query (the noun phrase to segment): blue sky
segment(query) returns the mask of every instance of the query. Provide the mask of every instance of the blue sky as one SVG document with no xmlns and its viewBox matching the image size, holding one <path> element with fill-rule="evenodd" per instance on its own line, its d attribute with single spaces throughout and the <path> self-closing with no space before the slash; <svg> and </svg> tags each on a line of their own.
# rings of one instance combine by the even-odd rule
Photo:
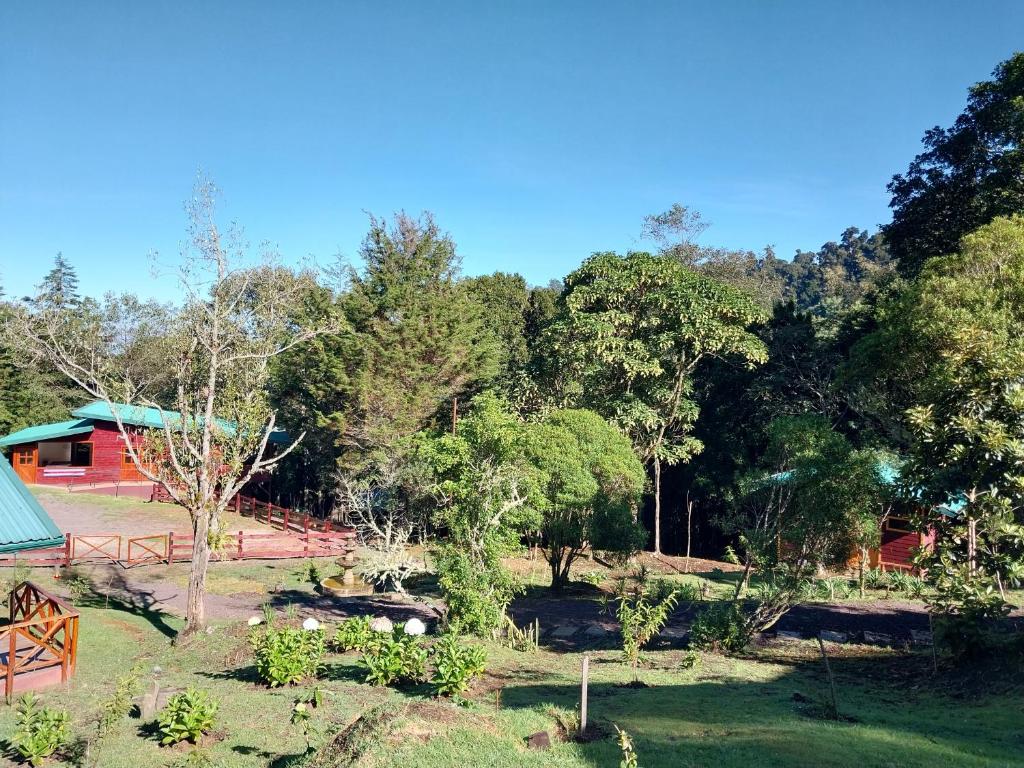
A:
<svg viewBox="0 0 1024 768">
<path fill-rule="evenodd" d="M 1024 43 L 1024 2 L 514 2 L 179 2 L 5 3 L 0 11 L 0 280 L 8 294 L 23 295 L 44 273 L 58 250 L 76 265 L 86 294 L 121 288 L 164 299 L 175 295 L 172 279 L 153 280 L 146 257 L 154 249 L 173 261 L 186 226 L 182 206 L 200 167 L 223 189 L 222 217 L 240 221 L 252 242 L 272 241 L 288 261 L 355 258 L 369 212 L 430 209 L 458 243 L 467 274 L 517 270 L 537 285 L 565 275 L 593 250 L 636 248 L 642 217 L 678 201 L 701 210 L 713 225 L 702 238 L 708 244 L 757 249 L 771 243 L 784 258 L 837 237 L 847 225 L 873 228 L 888 219 L 886 182 L 910 162 L 927 127 L 952 121 L 965 104 L 966 90 Z"/>
</svg>

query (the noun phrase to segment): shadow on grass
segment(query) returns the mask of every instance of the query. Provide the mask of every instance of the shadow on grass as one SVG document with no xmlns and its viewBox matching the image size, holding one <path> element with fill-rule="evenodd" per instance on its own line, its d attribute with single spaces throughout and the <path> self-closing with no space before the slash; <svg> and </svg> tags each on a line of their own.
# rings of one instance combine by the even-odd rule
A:
<svg viewBox="0 0 1024 768">
<path fill-rule="evenodd" d="M 640 764 L 648 768 L 674 768 L 681 765 L 751 766 L 944 765 L 1020 765 L 1019 723 L 1014 724 L 1021 701 L 992 700 L 982 693 L 968 710 L 947 692 L 948 681 L 937 678 L 926 685 L 931 661 L 928 653 L 887 656 L 866 653 L 855 657 L 831 659 L 838 693 L 838 719 L 833 718 L 827 676 L 821 663 L 812 659 L 784 668 L 778 676 L 750 679 L 731 677 L 702 680 L 700 668 L 693 672 L 693 682 L 658 685 L 654 673 L 640 674 L 647 687 L 591 681 L 588 701 L 590 718 L 600 723 L 613 723 L 632 734 Z M 502 688 L 501 703 L 505 710 L 530 710 L 551 715 L 553 710 L 572 711 L 579 705 L 578 685 L 519 682 Z M 613 737 L 576 745 L 576 754 L 595 768 L 618 764 L 619 754 Z"/>
<path fill-rule="evenodd" d="M 107 609 L 124 612 L 144 619 L 159 632 L 170 639 L 174 639 L 179 632 L 166 621 L 168 614 L 156 607 L 157 601 L 153 593 L 129 582 L 122 571 L 118 568 L 111 566 L 106 572 L 108 577 L 103 584 L 92 575 L 86 578 L 88 590 L 74 601 L 76 606 Z"/>
</svg>

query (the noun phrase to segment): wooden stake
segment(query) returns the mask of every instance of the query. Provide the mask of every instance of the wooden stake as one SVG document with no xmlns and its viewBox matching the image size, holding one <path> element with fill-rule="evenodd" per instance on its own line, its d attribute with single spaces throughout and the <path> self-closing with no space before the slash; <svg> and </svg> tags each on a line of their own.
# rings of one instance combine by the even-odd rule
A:
<svg viewBox="0 0 1024 768">
<path fill-rule="evenodd" d="M 834 720 L 839 718 L 836 688 L 831 666 L 820 633 L 817 638 L 822 658 L 825 664 L 830 686 L 832 705 L 832 712 Z"/>
<path fill-rule="evenodd" d="M 586 731 L 587 725 L 588 684 L 589 670 L 589 655 L 584 654 L 582 661 L 581 703 L 580 714 L 579 736 L 583 737 Z"/>
</svg>

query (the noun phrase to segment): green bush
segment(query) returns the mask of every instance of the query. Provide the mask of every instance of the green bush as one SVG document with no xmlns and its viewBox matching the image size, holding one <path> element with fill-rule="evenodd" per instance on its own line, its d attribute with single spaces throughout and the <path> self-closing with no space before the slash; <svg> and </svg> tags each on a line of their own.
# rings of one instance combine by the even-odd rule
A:
<svg viewBox="0 0 1024 768">
<path fill-rule="evenodd" d="M 421 636 L 406 635 L 401 628 L 396 628 L 392 634 L 380 633 L 365 649 L 359 663 L 367 672 L 365 679 L 367 683 L 384 686 L 399 683 L 419 682 L 425 677 L 427 650 L 423 647 Z"/>
<path fill-rule="evenodd" d="M 741 608 L 734 602 L 721 602 L 712 604 L 697 616 L 690 627 L 689 643 L 692 647 L 703 650 L 734 652 L 741 650 L 747 645 L 747 638 L 744 631 L 744 622 Z"/>
<path fill-rule="evenodd" d="M 522 585 L 500 563 L 497 557 L 486 567 L 478 567 L 466 553 L 449 546 L 435 551 L 435 560 L 439 583 L 447 608 L 446 622 L 449 630 L 458 634 L 464 633 L 482 636 L 489 636 L 503 627 L 506 608 L 514 596 L 522 591 Z"/>
<path fill-rule="evenodd" d="M 309 630 L 286 626 L 280 628 L 270 627 L 254 630 L 250 636 L 250 644 L 253 650 L 256 669 L 261 679 L 272 687 L 294 684 L 318 675 L 325 648 L 325 637 L 322 629 Z"/>
<path fill-rule="evenodd" d="M 430 650 L 435 669 L 431 681 L 437 696 L 457 696 L 468 688 L 473 679 L 485 672 L 486 652 L 483 647 L 472 645 L 461 645 L 456 636 L 449 634 L 442 637 Z"/>
<path fill-rule="evenodd" d="M 218 707 L 217 703 L 205 692 L 190 687 L 185 691 L 171 697 L 163 711 L 159 715 L 157 721 L 161 745 L 177 744 L 185 740 L 196 744 L 202 736 L 213 728 Z"/>
<path fill-rule="evenodd" d="M 39 706 L 38 699 L 33 694 L 29 693 L 21 697 L 17 706 L 16 727 L 10 742 L 19 757 L 33 766 L 39 766 L 69 741 L 69 717 L 67 711 Z"/>
<path fill-rule="evenodd" d="M 363 650 L 369 643 L 374 633 L 370 630 L 371 616 L 357 616 L 345 619 L 338 627 L 331 642 L 333 647 L 341 651 L 356 650 Z"/>
</svg>

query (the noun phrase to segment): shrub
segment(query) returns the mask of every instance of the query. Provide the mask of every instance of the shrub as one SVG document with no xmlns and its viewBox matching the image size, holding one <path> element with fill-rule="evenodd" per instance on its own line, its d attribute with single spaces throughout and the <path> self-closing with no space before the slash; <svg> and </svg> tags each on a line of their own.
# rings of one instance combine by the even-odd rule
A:
<svg viewBox="0 0 1024 768">
<path fill-rule="evenodd" d="M 256 670 L 262 680 L 272 687 L 294 684 L 318 674 L 325 649 L 325 637 L 322 629 L 309 630 L 286 626 L 279 628 L 255 629 L 250 636 L 250 643 L 254 653 Z"/>
<path fill-rule="evenodd" d="M 386 686 L 394 683 L 419 682 L 425 675 L 427 656 L 427 650 L 423 647 L 421 637 L 416 635 L 408 635 L 398 628 L 392 634 L 378 633 L 380 638 L 374 638 L 364 651 L 359 663 L 367 671 L 366 682 L 376 685 Z"/>
<path fill-rule="evenodd" d="M 634 675 L 634 680 L 638 679 L 638 669 L 642 648 L 663 628 L 676 604 L 676 595 L 674 591 L 659 599 L 649 598 L 641 586 L 632 597 L 624 597 L 620 600 L 617 612 L 617 617 L 621 626 L 624 659 L 631 665 Z"/>
<path fill-rule="evenodd" d="M 692 647 L 703 650 L 735 652 L 743 649 L 748 642 L 744 628 L 744 619 L 741 608 L 735 603 L 725 602 L 712 604 L 698 615 L 691 625 L 689 642 Z"/>
<path fill-rule="evenodd" d="M 218 704 L 205 692 L 189 687 L 186 691 L 176 694 L 170 698 L 166 706 L 157 719 L 161 745 L 169 745 L 187 741 L 195 743 L 206 733 L 212 729 L 218 709 Z"/>
<path fill-rule="evenodd" d="M 112 730 L 117 723 L 125 718 L 131 710 L 135 696 L 139 693 L 140 687 L 139 677 L 140 673 L 139 668 L 134 668 L 116 680 L 114 692 L 109 699 L 103 702 L 100 717 L 97 723 L 97 737 L 100 741 Z"/>
<path fill-rule="evenodd" d="M 38 766 L 68 742 L 69 736 L 68 728 L 69 718 L 67 711 L 39 706 L 38 699 L 33 694 L 29 693 L 21 697 L 18 704 L 15 730 L 11 742 L 17 754 L 32 766 Z"/>
<path fill-rule="evenodd" d="M 483 647 L 472 645 L 461 645 L 456 636 L 449 634 L 441 638 L 431 649 L 435 669 L 431 681 L 438 696 L 457 696 L 468 688 L 473 679 L 484 672 L 486 661 L 486 652 Z"/>
<path fill-rule="evenodd" d="M 915 599 L 920 599 L 924 594 L 926 585 L 923 580 L 912 574 L 895 570 L 887 573 L 888 581 L 888 585 L 891 590 Z"/>
<path fill-rule="evenodd" d="M 486 636 L 491 635 L 503 626 L 506 607 L 515 595 L 522 592 L 522 586 L 513 575 L 503 568 L 497 558 L 485 567 L 478 567 L 466 553 L 449 546 L 436 551 L 435 558 L 440 587 L 448 609 L 446 620 L 449 630 L 455 633 L 464 633 Z"/>
<path fill-rule="evenodd" d="M 579 580 L 591 586 L 598 587 L 602 584 L 605 578 L 605 575 L 597 571 L 588 571 L 578 575 Z"/>
<path fill-rule="evenodd" d="M 333 637 L 332 644 L 335 648 L 343 651 L 354 650 L 363 650 L 370 641 L 373 633 L 370 627 L 372 617 L 366 616 L 358 616 L 345 619 L 338 627 Z"/>
</svg>

